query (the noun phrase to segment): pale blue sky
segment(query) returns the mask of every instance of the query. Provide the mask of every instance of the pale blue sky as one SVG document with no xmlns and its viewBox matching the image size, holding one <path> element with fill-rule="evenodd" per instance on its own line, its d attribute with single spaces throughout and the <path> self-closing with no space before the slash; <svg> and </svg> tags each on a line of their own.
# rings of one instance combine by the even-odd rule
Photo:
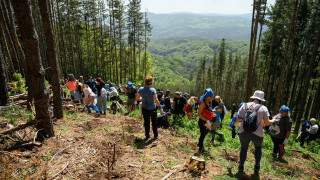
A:
<svg viewBox="0 0 320 180">
<path fill-rule="evenodd" d="M 150 12 L 157 13 L 162 13 L 183 12 L 204 13 L 208 13 L 231 14 L 243 14 L 252 12 L 252 6 L 253 0 L 142 0 L 142 12 L 146 9 Z M 268 4 L 274 4 L 275 0 L 268 0 Z M 126 5 L 129 0 L 125 0 Z"/>
</svg>

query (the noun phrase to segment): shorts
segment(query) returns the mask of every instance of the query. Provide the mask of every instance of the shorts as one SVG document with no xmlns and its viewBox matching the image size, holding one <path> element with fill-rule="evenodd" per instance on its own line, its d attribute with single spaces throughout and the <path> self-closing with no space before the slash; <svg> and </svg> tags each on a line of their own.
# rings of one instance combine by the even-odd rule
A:
<svg viewBox="0 0 320 180">
<path fill-rule="evenodd" d="M 131 98 L 127 100 L 127 106 L 134 106 L 135 104 L 134 105 L 135 99 L 133 98 Z"/>
</svg>

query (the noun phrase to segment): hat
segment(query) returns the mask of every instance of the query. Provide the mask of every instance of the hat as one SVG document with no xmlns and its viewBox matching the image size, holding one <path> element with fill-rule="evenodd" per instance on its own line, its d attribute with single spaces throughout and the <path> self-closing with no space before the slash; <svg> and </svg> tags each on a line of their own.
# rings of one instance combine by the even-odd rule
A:
<svg viewBox="0 0 320 180">
<path fill-rule="evenodd" d="M 178 93 L 181 95 L 183 95 L 183 93 L 181 92 Z"/>
<path fill-rule="evenodd" d="M 245 102 L 241 102 L 240 105 L 241 108 L 242 106 L 244 103 Z"/>
<path fill-rule="evenodd" d="M 89 79 L 92 79 L 92 76 L 89 76 Z"/>
<path fill-rule="evenodd" d="M 304 119 L 301 119 L 300 122 L 308 122 Z"/>
<path fill-rule="evenodd" d="M 316 122 L 316 119 L 315 118 L 311 118 L 310 121 L 311 122 Z"/>
<path fill-rule="evenodd" d="M 291 112 L 290 108 L 286 107 L 288 106 L 282 105 L 280 109 L 280 111 L 285 112 Z"/>
<path fill-rule="evenodd" d="M 114 89 L 114 87 L 111 87 L 110 90 L 113 91 Z"/>
<path fill-rule="evenodd" d="M 130 80 L 128 83 L 128 87 L 132 87 L 133 85 L 133 84 Z"/>
<path fill-rule="evenodd" d="M 254 96 L 249 97 L 252 99 L 257 99 L 263 101 L 265 101 L 264 96 L 264 92 L 260 90 L 256 90 L 253 95 Z"/>
<path fill-rule="evenodd" d="M 205 90 L 205 94 L 204 95 L 200 97 L 200 103 L 204 98 L 213 96 L 214 94 L 211 88 L 209 88 Z"/>
<path fill-rule="evenodd" d="M 180 95 L 180 93 L 181 92 L 177 91 L 176 90 L 175 95 Z"/>
</svg>

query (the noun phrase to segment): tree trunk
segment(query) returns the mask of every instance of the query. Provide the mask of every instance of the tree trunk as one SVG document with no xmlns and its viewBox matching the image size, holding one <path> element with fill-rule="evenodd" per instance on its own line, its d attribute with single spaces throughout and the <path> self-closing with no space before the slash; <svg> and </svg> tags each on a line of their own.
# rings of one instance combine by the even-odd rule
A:
<svg viewBox="0 0 320 180">
<path fill-rule="evenodd" d="M 70 50 L 69 54 L 69 58 L 71 59 L 72 66 L 72 70 L 75 76 L 76 78 L 77 76 L 77 71 L 75 65 L 74 54 L 73 45 L 72 30 L 71 25 L 70 14 L 70 10 L 71 8 L 69 4 L 69 0 L 66 0 L 67 5 L 68 23 L 69 35 L 70 47 L 69 52 Z"/>
<path fill-rule="evenodd" d="M 61 48 L 59 48 L 63 51 L 62 53 L 64 61 L 64 68 L 61 68 L 65 71 L 64 72 L 65 77 L 68 73 L 68 68 L 66 54 L 65 46 L 64 41 L 64 35 L 63 28 L 61 20 L 60 10 L 59 5 L 59 0 L 56 0 L 57 10 L 59 24 L 60 30 L 60 36 Z"/>
<path fill-rule="evenodd" d="M 2 39 L 3 44 L 5 53 L 6 56 L 10 65 L 10 68 L 12 72 L 12 75 L 15 71 L 15 68 L 13 64 L 12 60 L 8 47 L 6 40 L 6 38 L 4 38 L 4 35 L 5 37 L 3 30 L 2 32 L 0 28 L 1 34 L 3 38 Z"/>
<path fill-rule="evenodd" d="M 299 108 L 299 112 L 297 120 L 295 126 L 294 133 L 298 133 L 299 131 L 300 125 L 300 121 L 298 121 L 302 118 L 305 106 L 306 98 L 308 94 L 308 87 L 309 89 L 311 75 L 314 69 L 314 65 L 315 61 L 318 51 L 320 36 L 320 23 L 318 29 L 313 49 L 313 53 L 312 53 L 310 65 L 307 76 L 306 75 L 304 89 L 303 94 L 304 95 L 300 96 L 304 98 L 301 98 L 301 102 Z"/>
<path fill-rule="evenodd" d="M 54 39 L 54 35 L 52 29 L 49 17 L 49 12 L 47 6 L 47 0 L 38 0 L 39 7 L 41 14 L 44 30 L 45 35 L 47 43 L 47 52 L 49 60 L 50 66 L 51 80 L 53 93 L 53 97 L 54 109 L 53 107 L 54 116 L 58 119 L 63 118 L 63 113 L 61 96 L 60 79 L 59 74 L 60 76 L 59 67 L 59 62 L 57 58 L 56 48 Z"/>
<path fill-rule="evenodd" d="M 250 46 L 249 59 L 247 76 L 246 80 L 245 93 L 245 99 L 246 101 L 250 99 L 249 98 L 252 92 L 252 86 L 253 82 L 252 78 L 253 66 L 253 59 L 255 48 L 257 31 L 259 18 L 260 13 L 261 1 L 262 0 L 259 0 L 258 10 L 257 11 L 254 27 L 254 31 L 252 31 L 253 29 L 253 27 L 251 28 L 251 39 Z M 254 19 L 255 5 L 255 0 L 254 0 L 253 7 L 253 17 Z M 252 22 L 253 23 L 253 19 Z M 253 24 L 251 25 L 253 26 Z"/>
<path fill-rule="evenodd" d="M 281 91 L 282 89 L 283 79 L 284 73 L 286 69 L 287 64 L 287 60 L 289 48 L 293 32 L 297 12 L 299 1 L 300 0 L 296 0 L 295 6 L 294 9 L 294 13 L 293 13 L 291 22 L 289 32 L 288 38 L 286 44 L 284 59 L 282 64 L 282 68 L 280 76 L 279 82 L 276 99 L 275 98 L 274 112 L 276 112 L 279 107 Z"/>
<path fill-rule="evenodd" d="M 37 32 L 36 32 L 32 15 L 31 4 L 30 0 L 20 1 L 22 0 L 12 0 L 12 5 L 13 5 L 18 24 L 19 29 L 24 29 L 21 32 L 21 36 L 24 47 L 29 47 L 25 49 L 26 63 L 28 67 L 28 71 L 32 81 L 28 90 L 29 91 L 33 91 L 33 96 L 35 101 L 36 119 L 41 120 L 41 123 L 38 124 L 37 128 L 42 130 L 38 134 L 39 139 L 41 139 L 39 135 L 41 135 L 44 137 L 54 137 L 54 132 L 52 120 L 49 111 L 49 98 L 44 76 L 44 71 L 41 60 L 40 53 L 38 38 Z"/>
<path fill-rule="evenodd" d="M 0 5 L 0 25 L 2 29 L 4 36 L 3 38 L 6 40 L 7 46 L 9 50 L 12 61 L 15 71 L 17 71 L 22 74 L 24 74 L 21 71 L 19 62 L 18 57 L 15 50 L 11 35 L 10 35 L 9 31 L 8 24 L 5 18 L 6 14 L 5 13 L 5 6 L 4 8 L 1 2 Z"/>
<path fill-rule="evenodd" d="M 319 83 L 316 93 L 316 96 L 314 98 L 314 102 L 313 107 L 311 113 L 311 118 L 319 118 L 320 106 L 320 80 Z"/>
<path fill-rule="evenodd" d="M 1 44 L 0 45 L 0 86 L 3 88 L 0 88 L 0 106 L 4 106 L 9 105 L 9 100 L 8 87 L 6 74 L 5 72 L 6 68 L 6 64 L 3 56 Z"/>
</svg>

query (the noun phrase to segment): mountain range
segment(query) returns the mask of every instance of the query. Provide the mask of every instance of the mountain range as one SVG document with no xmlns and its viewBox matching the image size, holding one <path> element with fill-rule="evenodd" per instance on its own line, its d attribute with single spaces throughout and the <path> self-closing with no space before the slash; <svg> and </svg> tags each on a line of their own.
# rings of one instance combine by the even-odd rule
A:
<svg viewBox="0 0 320 180">
<path fill-rule="evenodd" d="M 250 38 L 251 18 L 251 14 L 232 15 L 216 14 L 177 13 L 163 14 L 148 13 L 148 17 L 150 22 L 153 27 L 151 40 L 167 39 L 178 38 L 199 39 L 200 38 L 213 40 L 225 38 L 229 40 L 249 40 Z"/>
</svg>

